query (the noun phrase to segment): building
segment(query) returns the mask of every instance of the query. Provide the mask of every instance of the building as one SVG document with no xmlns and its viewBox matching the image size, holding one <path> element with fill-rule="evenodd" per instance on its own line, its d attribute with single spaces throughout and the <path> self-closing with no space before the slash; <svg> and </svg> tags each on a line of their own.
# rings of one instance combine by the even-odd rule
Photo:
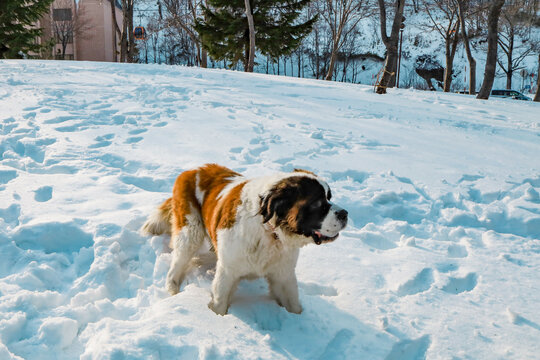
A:
<svg viewBox="0 0 540 360">
<path fill-rule="evenodd" d="M 109 0 L 64 0 L 55 0 L 51 5 L 49 13 L 41 19 L 39 24 L 43 29 L 43 34 L 39 41 L 43 44 L 50 42 L 54 43 L 50 53 L 42 53 L 40 57 L 50 59 L 80 60 L 87 61 L 106 61 L 110 62 L 119 60 L 119 37 L 114 28 L 111 7 Z M 119 3 L 115 0 L 115 12 L 118 25 L 122 29 L 122 11 Z"/>
</svg>

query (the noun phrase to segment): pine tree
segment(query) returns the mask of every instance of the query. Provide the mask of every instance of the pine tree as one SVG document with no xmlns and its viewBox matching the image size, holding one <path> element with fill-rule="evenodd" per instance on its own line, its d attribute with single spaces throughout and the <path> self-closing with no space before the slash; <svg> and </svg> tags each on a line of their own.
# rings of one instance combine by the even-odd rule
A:
<svg viewBox="0 0 540 360">
<path fill-rule="evenodd" d="M 304 37 L 310 33 L 316 17 L 311 18 L 304 22 L 298 21 L 303 9 L 309 4 L 311 0 L 249 0 L 255 29 L 255 39 L 256 47 L 259 53 L 272 59 L 277 59 L 281 56 L 291 54 L 300 44 Z M 208 6 L 203 8 L 203 18 L 198 19 L 195 28 L 199 33 L 203 46 L 214 59 L 220 61 L 225 60 L 230 62 L 232 67 L 241 61 L 247 71 L 248 66 L 250 41 L 248 20 L 246 14 L 245 0 L 208 0 Z"/>
<path fill-rule="evenodd" d="M 0 58 L 19 58 L 21 53 L 26 54 L 30 51 L 39 52 L 42 46 L 36 43 L 36 39 L 41 35 L 42 30 L 35 27 L 35 23 L 49 10 L 49 6 L 53 0 L 0 0 Z"/>
</svg>

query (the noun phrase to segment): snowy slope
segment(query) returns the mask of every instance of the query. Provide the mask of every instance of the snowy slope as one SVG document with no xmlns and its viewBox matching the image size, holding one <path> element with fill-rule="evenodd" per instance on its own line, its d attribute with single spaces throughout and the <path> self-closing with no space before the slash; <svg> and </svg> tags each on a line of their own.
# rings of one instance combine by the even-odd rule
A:
<svg viewBox="0 0 540 360">
<path fill-rule="evenodd" d="M 533 359 L 540 352 L 540 277 L 540 104 L 500 99 L 479 101 L 465 95 L 398 90 L 381 97 L 365 86 L 194 68 L 74 62 L 0 61 L 0 359 L 53 359 L 291 359 Z M 300 167 L 315 171 L 329 181 L 336 202 L 349 210 L 352 222 L 335 243 L 302 248 L 297 270 L 304 313 L 291 315 L 268 298 L 265 281 L 241 282 L 228 316 L 218 317 L 207 308 L 213 272 L 210 265 L 194 270 L 180 294 L 170 298 L 163 287 L 170 256 L 166 236 L 146 238 L 136 232 L 150 211 L 168 196 L 177 173 L 207 162 L 217 162 L 252 176 Z"/>
</svg>

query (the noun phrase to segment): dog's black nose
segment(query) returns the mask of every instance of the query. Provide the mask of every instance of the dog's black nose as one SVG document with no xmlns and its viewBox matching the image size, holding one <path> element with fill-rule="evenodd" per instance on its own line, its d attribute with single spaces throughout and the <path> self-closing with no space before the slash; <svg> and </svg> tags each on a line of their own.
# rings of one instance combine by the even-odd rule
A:
<svg viewBox="0 0 540 360">
<path fill-rule="evenodd" d="M 336 213 L 336 216 L 338 220 L 343 221 L 347 220 L 348 212 L 346 210 L 342 209 Z"/>
</svg>

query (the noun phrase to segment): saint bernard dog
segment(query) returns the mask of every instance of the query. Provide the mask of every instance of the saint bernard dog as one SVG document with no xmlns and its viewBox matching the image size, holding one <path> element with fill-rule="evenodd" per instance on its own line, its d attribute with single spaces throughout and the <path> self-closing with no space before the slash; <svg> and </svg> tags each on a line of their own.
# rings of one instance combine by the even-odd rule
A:
<svg viewBox="0 0 540 360">
<path fill-rule="evenodd" d="M 303 170 L 248 179 L 229 169 L 216 164 L 208 164 L 199 168 L 181 173 L 175 181 L 172 197 L 163 202 L 140 229 L 146 234 L 159 235 L 165 233 L 171 233 L 172 260 L 166 279 L 167 290 L 172 296 L 178 293 L 192 259 L 205 241 L 209 241 L 217 256 L 216 272 L 212 285 L 212 299 L 208 305 L 216 314 L 225 315 L 238 282 L 243 278 L 265 277 L 268 282 L 271 296 L 290 313 L 301 313 L 295 269 L 300 247 L 312 243 L 319 245 L 335 240 L 347 223 L 347 211 L 330 202 L 331 192 L 327 183 L 311 172 Z"/>
</svg>

